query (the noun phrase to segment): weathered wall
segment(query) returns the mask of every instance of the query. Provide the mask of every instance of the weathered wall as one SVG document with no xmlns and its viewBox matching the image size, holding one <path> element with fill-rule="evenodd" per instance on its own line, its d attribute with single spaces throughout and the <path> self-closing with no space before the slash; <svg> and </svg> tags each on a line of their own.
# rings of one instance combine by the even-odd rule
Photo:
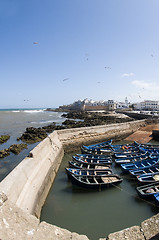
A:
<svg viewBox="0 0 159 240">
<path fill-rule="evenodd" d="M 64 154 L 63 148 L 61 143 L 58 138 L 57 132 L 54 132 L 49 136 L 45 139 L 30 152 L 31 157 L 27 157 L 7 176 L 0 184 L 0 192 L 5 193 L 8 198 L 19 207 L 24 210 L 25 210 L 29 213 L 39 217 L 40 215 L 41 208 L 45 200 L 49 190 L 55 177 Z"/>
<path fill-rule="evenodd" d="M 141 120 L 139 121 L 135 121 L 117 124 L 104 125 L 89 127 L 75 128 L 57 131 L 58 133 L 59 138 L 62 143 L 66 152 L 70 151 L 70 152 L 77 149 L 83 144 L 88 145 L 96 142 L 100 142 L 105 141 L 109 139 L 114 139 L 116 140 L 124 138 L 134 132 L 138 130 L 141 126 L 145 126 L 145 120 Z"/>
<path fill-rule="evenodd" d="M 0 184 L 0 239 L 5 240 L 14 240 L 12 239 L 20 240 L 27 239 L 38 240 L 42 239 L 49 240 L 63 240 L 67 239 L 80 240 L 89 240 L 86 236 L 76 234 L 44 222 L 40 223 L 38 219 L 35 216 L 39 217 L 41 209 L 50 188 L 55 177 L 64 154 L 64 149 L 69 151 L 84 144 L 101 141 L 112 138 L 118 139 L 119 137 L 123 137 L 135 131 L 140 127 L 145 125 L 145 121 L 139 121 L 135 122 L 131 122 L 122 124 L 117 124 L 75 129 L 71 129 L 56 131 L 51 134 L 35 148 L 30 152 L 29 157 L 27 157 L 3 180 Z M 148 240 L 159 232 L 159 216 L 157 215 L 145 221 L 139 226 L 135 226 L 131 228 L 123 230 L 119 232 L 110 234 L 107 239 L 109 240 L 128 239 L 133 240 L 144 239 Z"/>
</svg>

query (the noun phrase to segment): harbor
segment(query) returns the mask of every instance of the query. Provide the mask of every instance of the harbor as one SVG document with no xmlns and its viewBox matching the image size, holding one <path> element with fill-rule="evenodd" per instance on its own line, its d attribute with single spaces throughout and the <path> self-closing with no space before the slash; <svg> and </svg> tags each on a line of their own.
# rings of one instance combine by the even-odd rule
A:
<svg viewBox="0 0 159 240">
<path fill-rule="evenodd" d="M 7 235 L 12 233 L 12 228 L 15 232 L 19 231 L 19 226 L 23 226 L 21 233 L 20 239 L 24 239 L 27 235 L 26 229 L 35 229 L 32 235 L 32 239 L 36 239 L 40 231 L 44 236 L 46 231 L 53 232 L 55 235 L 55 232 L 60 231 L 59 236 L 55 237 L 59 240 L 62 233 L 66 236 L 69 235 L 68 239 L 75 237 L 78 239 L 90 239 L 84 234 L 82 229 L 81 232 L 75 234 L 73 229 L 69 231 L 62 227 L 55 225 L 55 221 L 52 226 L 44 220 L 40 221 L 41 211 L 53 183 L 53 189 L 57 173 L 62 161 L 64 154 L 71 154 L 73 151 L 77 153 L 82 144 L 88 145 L 98 143 L 108 139 L 114 139 L 114 142 L 124 139 L 128 136 L 146 125 L 145 119 L 139 121 L 134 121 L 126 123 L 97 126 L 61 130 L 55 131 L 37 145 L 23 161 L 0 183 L 1 199 L 1 208 L 3 212 L 3 215 L 7 222 L 11 227 L 9 232 L 3 231 L 2 236 L 5 240 Z M 98 234 L 97 239 L 103 237 L 111 239 L 111 236 L 131 233 L 131 239 L 139 239 L 135 238 L 136 230 L 139 235 L 150 237 L 156 235 L 158 232 L 158 226 L 156 220 L 157 217 L 156 210 L 151 211 L 149 207 L 148 212 L 144 210 L 146 216 L 142 213 L 141 215 L 148 219 L 145 220 L 134 217 L 134 222 L 129 223 L 130 225 L 124 226 L 117 226 L 113 224 L 112 232 L 117 231 L 120 232 L 110 233 L 111 229 L 110 226 L 109 232 Z M 16 220 L 16 216 L 9 220 L 10 210 L 7 210 L 9 215 L 5 213 L 8 208 L 18 212 L 18 217 L 20 225 L 15 224 Z M 124 192 L 117 188 L 108 189 L 116 194 L 117 192 L 121 194 Z M 110 203 L 118 199 L 116 195 L 111 199 L 111 193 L 108 198 Z M 148 232 L 146 232 L 145 226 L 149 226 L 151 222 L 151 226 Z M 75 208 L 78 208 L 78 201 L 75 199 Z M 106 191 L 102 191 L 96 196 L 100 196 L 99 194 L 104 194 L 107 192 L 107 188 Z M 67 218 L 61 217 L 61 223 L 64 218 L 66 222 L 69 222 Z M 65 181 L 66 184 L 69 184 L 65 177 L 61 182 Z M 73 189 L 70 184 L 68 185 L 69 191 Z M 95 203 L 92 203 L 92 208 L 95 209 Z M 135 189 L 133 188 L 129 191 L 134 193 Z M 63 185 L 62 191 L 67 191 L 63 189 L 67 185 Z M 120 207 L 113 212 L 119 212 Z M 70 194 L 72 201 L 74 195 Z M 129 209 L 131 204 L 130 204 L 132 200 L 129 200 Z M 87 196 L 89 196 L 88 192 L 84 191 Z M 103 219 L 103 224 L 106 224 L 105 219 Z M 2 219 L 1 224 L 5 226 Z M 122 196 L 125 205 L 124 195 Z M 57 210 L 60 209 L 57 203 Z M 103 226 L 104 229 L 107 229 L 107 226 Z M 26 220 L 24 225 L 24 215 Z M 55 202 L 60 203 L 59 199 Z M 135 222 L 138 219 L 140 223 L 139 223 Z M 142 227 L 142 232 L 139 230 L 141 229 L 140 224 Z M 60 190 L 60 184 L 57 188 Z M 108 233 L 109 237 L 104 235 Z M 84 207 L 89 206 L 87 203 Z M 129 185 L 127 189 L 131 189 Z M 153 223 L 153 231 L 151 230 Z M 132 224 L 136 226 L 129 226 Z M 32 221 L 29 220 L 31 217 Z M 74 226 L 75 221 L 72 225 Z M 68 207 L 65 208 L 69 210 Z"/>
</svg>

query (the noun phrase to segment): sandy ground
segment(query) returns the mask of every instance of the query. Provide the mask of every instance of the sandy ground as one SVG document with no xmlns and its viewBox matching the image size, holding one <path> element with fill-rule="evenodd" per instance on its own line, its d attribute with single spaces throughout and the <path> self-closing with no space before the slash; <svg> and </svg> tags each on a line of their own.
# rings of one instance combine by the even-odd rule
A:
<svg viewBox="0 0 159 240">
<path fill-rule="evenodd" d="M 145 127 L 140 128 L 139 130 L 132 134 L 124 140 L 131 141 L 136 141 L 140 143 L 148 143 L 151 139 L 152 141 L 152 130 L 159 130 L 159 124 L 150 124 L 152 125 L 148 125 Z"/>
</svg>

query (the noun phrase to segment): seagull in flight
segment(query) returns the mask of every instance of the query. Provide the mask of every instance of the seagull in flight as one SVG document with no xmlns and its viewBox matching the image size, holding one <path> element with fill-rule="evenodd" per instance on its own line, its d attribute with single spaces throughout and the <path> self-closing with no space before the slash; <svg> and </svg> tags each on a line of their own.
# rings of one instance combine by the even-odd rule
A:
<svg viewBox="0 0 159 240">
<path fill-rule="evenodd" d="M 111 67 L 105 66 L 105 69 L 111 69 Z"/>
<path fill-rule="evenodd" d="M 62 80 L 65 81 L 69 80 L 69 78 L 65 78 L 65 79 Z"/>
</svg>

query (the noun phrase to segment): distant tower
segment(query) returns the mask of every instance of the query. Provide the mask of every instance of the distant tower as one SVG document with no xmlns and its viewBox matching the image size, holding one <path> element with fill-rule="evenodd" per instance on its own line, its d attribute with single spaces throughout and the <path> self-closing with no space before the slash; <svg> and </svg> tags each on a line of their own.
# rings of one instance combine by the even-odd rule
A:
<svg viewBox="0 0 159 240">
<path fill-rule="evenodd" d="M 128 108 L 128 101 L 126 96 L 125 100 L 125 104 Z"/>
</svg>

